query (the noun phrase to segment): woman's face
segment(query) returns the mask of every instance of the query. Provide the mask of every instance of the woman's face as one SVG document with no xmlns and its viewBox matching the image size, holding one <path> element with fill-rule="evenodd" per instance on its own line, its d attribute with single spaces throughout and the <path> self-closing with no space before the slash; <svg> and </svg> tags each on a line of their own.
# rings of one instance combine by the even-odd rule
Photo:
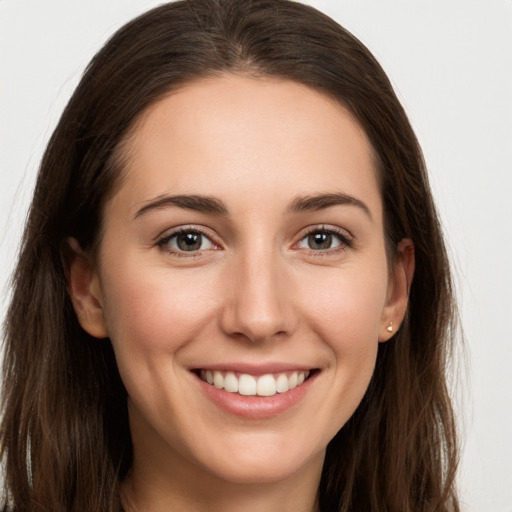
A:
<svg viewBox="0 0 512 512">
<path fill-rule="evenodd" d="M 106 207 L 98 262 L 89 268 L 84 257 L 76 256 L 70 270 L 70 289 L 82 326 L 96 337 L 110 336 L 127 394 L 136 468 L 189 468 L 233 482 L 272 482 L 321 467 L 327 443 L 352 415 L 364 395 L 374 369 L 378 343 L 391 337 L 387 326 L 400 324 L 407 299 L 406 268 L 400 255 L 390 272 L 386 256 L 382 206 L 371 147 L 362 129 L 347 110 L 324 95 L 294 82 L 226 75 L 193 83 L 155 103 L 143 116 L 128 143 L 126 165 L 121 186 Z"/>
</svg>

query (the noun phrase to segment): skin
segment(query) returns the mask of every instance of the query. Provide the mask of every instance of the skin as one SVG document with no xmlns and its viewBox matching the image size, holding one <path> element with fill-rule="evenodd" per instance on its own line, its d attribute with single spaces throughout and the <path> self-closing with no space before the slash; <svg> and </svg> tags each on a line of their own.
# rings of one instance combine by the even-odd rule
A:
<svg viewBox="0 0 512 512">
<path fill-rule="evenodd" d="M 139 120 L 128 143 L 128 158 L 121 187 L 105 207 L 103 233 L 97 262 L 84 253 L 73 239 L 68 278 L 70 292 L 81 326 L 96 338 L 110 337 L 127 392 L 135 461 L 124 488 L 126 508 L 133 510 L 242 511 L 313 511 L 327 443 L 353 414 L 363 396 L 373 372 L 379 342 L 387 341 L 404 317 L 414 264 L 412 242 L 403 240 L 391 265 L 386 256 L 381 199 L 372 150 L 367 137 L 347 109 L 322 94 L 294 82 L 226 75 L 193 83 L 155 103 Z M 317 370 L 303 398 L 282 413 L 265 418 L 242 417 L 224 410 L 209 399 L 192 369 L 243 362 L 262 366 L 277 362 Z M 200 211 L 163 201 L 159 208 L 148 206 L 170 195 L 202 195 L 222 202 L 225 212 Z M 177 228 L 200 230 L 206 236 L 198 251 L 181 252 L 171 236 Z M 352 202 L 312 208 L 293 209 L 299 198 L 338 193 L 353 198 Z M 307 236 L 311 232 L 331 236 L 331 245 L 320 250 Z"/>
</svg>

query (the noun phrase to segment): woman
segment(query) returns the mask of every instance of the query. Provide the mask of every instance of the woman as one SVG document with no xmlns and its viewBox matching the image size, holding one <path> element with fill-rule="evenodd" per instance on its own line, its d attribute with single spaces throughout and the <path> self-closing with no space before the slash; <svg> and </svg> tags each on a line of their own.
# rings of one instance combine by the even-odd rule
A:
<svg viewBox="0 0 512 512">
<path fill-rule="evenodd" d="M 2 447 L 6 470 L 6 500 L 16 511 L 203 510 L 405 511 L 459 510 L 453 483 L 457 456 L 453 416 L 444 376 L 454 310 L 448 264 L 420 150 L 404 112 L 379 64 L 353 36 L 313 8 L 282 0 L 193 0 L 164 5 L 134 20 L 119 31 L 93 59 L 63 115 L 44 156 L 23 241 L 6 328 Z"/>
</svg>

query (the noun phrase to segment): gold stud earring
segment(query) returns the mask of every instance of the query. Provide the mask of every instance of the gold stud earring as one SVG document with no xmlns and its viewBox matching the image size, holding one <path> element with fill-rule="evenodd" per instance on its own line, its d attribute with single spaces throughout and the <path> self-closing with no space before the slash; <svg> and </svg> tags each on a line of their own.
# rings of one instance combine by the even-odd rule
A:
<svg viewBox="0 0 512 512">
<path fill-rule="evenodd" d="M 390 333 L 394 332 L 393 331 L 393 322 L 391 321 L 389 326 L 387 327 L 387 331 Z"/>
</svg>

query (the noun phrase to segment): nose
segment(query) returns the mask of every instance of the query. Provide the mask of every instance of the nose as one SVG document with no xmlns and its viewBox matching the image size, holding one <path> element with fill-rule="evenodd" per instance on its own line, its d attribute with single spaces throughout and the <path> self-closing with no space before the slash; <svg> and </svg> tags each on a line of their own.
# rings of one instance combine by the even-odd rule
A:
<svg viewBox="0 0 512 512">
<path fill-rule="evenodd" d="M 262 342 L 280 337 L 287 337 L 296 329 L 297 317 L 293 303 L 293 285 L 284 264 L 279 257 L 268 251 L 265 255 L 256 253 L 241 255 L 230 270 L 228 291 L 223 307 L 221 322 L 223 331 L 228 335 L 249 340 L 253 342 Z"/>
</svg>

